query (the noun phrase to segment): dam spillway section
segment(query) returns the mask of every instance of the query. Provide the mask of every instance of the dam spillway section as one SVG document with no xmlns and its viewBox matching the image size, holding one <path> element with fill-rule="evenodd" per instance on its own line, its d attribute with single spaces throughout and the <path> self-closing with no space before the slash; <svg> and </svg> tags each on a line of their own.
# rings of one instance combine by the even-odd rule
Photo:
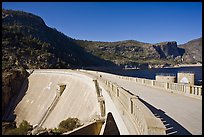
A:
<svg viewBox="0 0 204 137">
<path fill-rule="evenodd" d="M 94 119 L 100 118 L 100 110 L 98 102 L 96 96 L 94 82 L 93 84 L 92 79 L 86 76 L 73 73 L 68 71 L 66 72 L 50 70 L 35 70 L 28 78 L 28 88 L 24 96 L 20 102 L 19 102 L 14 111 L 16 115 L 16 120 L 18 126 L 22 120 L 26 120 L 30 122 L 30 124 L 35 125 L 39 125 L 45 128 L 55 128 L 60 122 L 68 117 L 76 117 L 80 119 L 84 124 L 88 123 Z M 66 85 L 66 88 L 62 86 Z M 65 90 L 61 90 L 62 87 Z M 62 83 L 63 85 L 58 85 Z"/>
</svg>

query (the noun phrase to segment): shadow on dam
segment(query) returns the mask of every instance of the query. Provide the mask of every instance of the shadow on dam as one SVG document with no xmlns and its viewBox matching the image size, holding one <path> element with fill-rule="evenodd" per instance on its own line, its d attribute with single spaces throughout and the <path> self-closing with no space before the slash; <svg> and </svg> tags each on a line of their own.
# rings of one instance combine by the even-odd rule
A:
<svg viewBox="0 0 204 137">
<path fill-rule="evenodd" d="M 120 135 L 120 132 L 118 128 L 114 118 L 111 112 L 110 111 L 107 115 L 106 125 L 104 131 L 103 135 Z"/>
<path fill-rule="evenodd" d="M 16 118 L 16 114 L 14 114 L 14 111 L 19 102 L 22 100 L 26 93 L 26 92 L 28 89 L 29 82 L 28 77 L 24 80 L 24 81 L 19 91 L 19 94 L 18 94 L 13 97 L 12 98 L 6 111 L 2 118 L 2 121 L 14 121 Z"/>
<path fill-rule="evenodd" d="M 193 135 L 181 125 L 173 119 L 167 115 L 166 115 L 164 111 L 161 110 L 156 108 L 143 100 L 140 97 L 139 99 L 145 106 L 149 108 L 149 109 L 156 117 L 161 119 L 161 120 L 165 126 L 166 128 L 166 134 L 169 135 Z"/>
</svg>

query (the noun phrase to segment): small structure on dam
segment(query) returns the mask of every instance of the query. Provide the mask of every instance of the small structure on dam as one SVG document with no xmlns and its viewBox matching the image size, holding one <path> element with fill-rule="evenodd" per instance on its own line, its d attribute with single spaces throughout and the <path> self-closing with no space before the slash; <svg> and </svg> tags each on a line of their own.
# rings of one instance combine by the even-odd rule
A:
<svg viewBox="0 0 204 137">
<path fill-rule="evenodd" d="M 156 74 L 156 78 L 155 76 L 156 81 L 166 82 L 169 83 L 174 83 L 178 82 L 176 83 L 187 84 L 194 85 L 195 79 L 195 74 L 192 72 L 178 72 L 177 75 L 177 82 L 176 80 L 176 76 L 175 74 L 161 73 Z"/>
<path fill-rule="evenodd" d="M 176 81 L 176 76 L 173 74 L 162 73 L 158 73 L 157 75 L 156 73 L 156 81 L 159 81 L 171 83 L 175 83 Z"/>
<path fill-rule="evenodd" d="M 195 78 L 195 74 L 192 72 L 181 72 L 177 73 L 177 82 L 180 83 L 194 85 Z"/>
</svg>

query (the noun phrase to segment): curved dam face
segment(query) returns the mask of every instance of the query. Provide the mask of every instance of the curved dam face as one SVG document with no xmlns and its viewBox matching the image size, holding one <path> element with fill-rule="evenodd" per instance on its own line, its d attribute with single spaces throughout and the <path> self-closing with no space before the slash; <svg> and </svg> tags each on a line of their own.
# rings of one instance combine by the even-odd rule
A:
<svg viewBox="0 0 204 137">
<path fill-rule="evenodd" d="M 16 116 L 15 122 L 16 121 L 18 126 L 22 121 L 22 120 L 26 120 L 33 125 L 41 123 L 41 126 L 45 128 L 53 128 L 57 127 L 59 123 L 63 120 L 67 119 L 69 117 L 77 117 L 83 124 L 88 123 L 100 117 L 100 108 L 97 100 L 97 96 L 95 88 L 93 81 L 90 77 L 80 74 L 75 73 L 71 71 L 62 70 L 58 71 L 52 70 L 35 70 L 28 78 L 28 88 L 24 96 L 15 108 L 14 113 Z M 61 95 L 59 95 L 58 84 L 62 84 L 67 85 Z"/>
</svg>

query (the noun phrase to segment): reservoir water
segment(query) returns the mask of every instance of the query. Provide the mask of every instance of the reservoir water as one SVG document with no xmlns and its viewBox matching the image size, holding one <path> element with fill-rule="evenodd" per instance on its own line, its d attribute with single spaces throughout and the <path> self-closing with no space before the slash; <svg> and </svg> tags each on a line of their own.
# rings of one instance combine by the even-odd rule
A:
<svg viewBox="0 0 204 137">
<path fill-rule="evenodd" d="M 195 84 L 198 85 L 202 85 L 202 66 L 193 66 L 191 67 L 186 67 L 170 68 L 157 68 L 149 69 L 133 70 L 132 69 L 126 70 L 120 70 L 112 72 L 111 73 L 117 74 L 125 76 L 138 77 L 140 78 L 155 79 L 156 74 L 161 73 L 167 74 L 171 74 L 177 76 L 177 73 L 180 72 L 191 72 L 195 74 Z"/>
</svg>

